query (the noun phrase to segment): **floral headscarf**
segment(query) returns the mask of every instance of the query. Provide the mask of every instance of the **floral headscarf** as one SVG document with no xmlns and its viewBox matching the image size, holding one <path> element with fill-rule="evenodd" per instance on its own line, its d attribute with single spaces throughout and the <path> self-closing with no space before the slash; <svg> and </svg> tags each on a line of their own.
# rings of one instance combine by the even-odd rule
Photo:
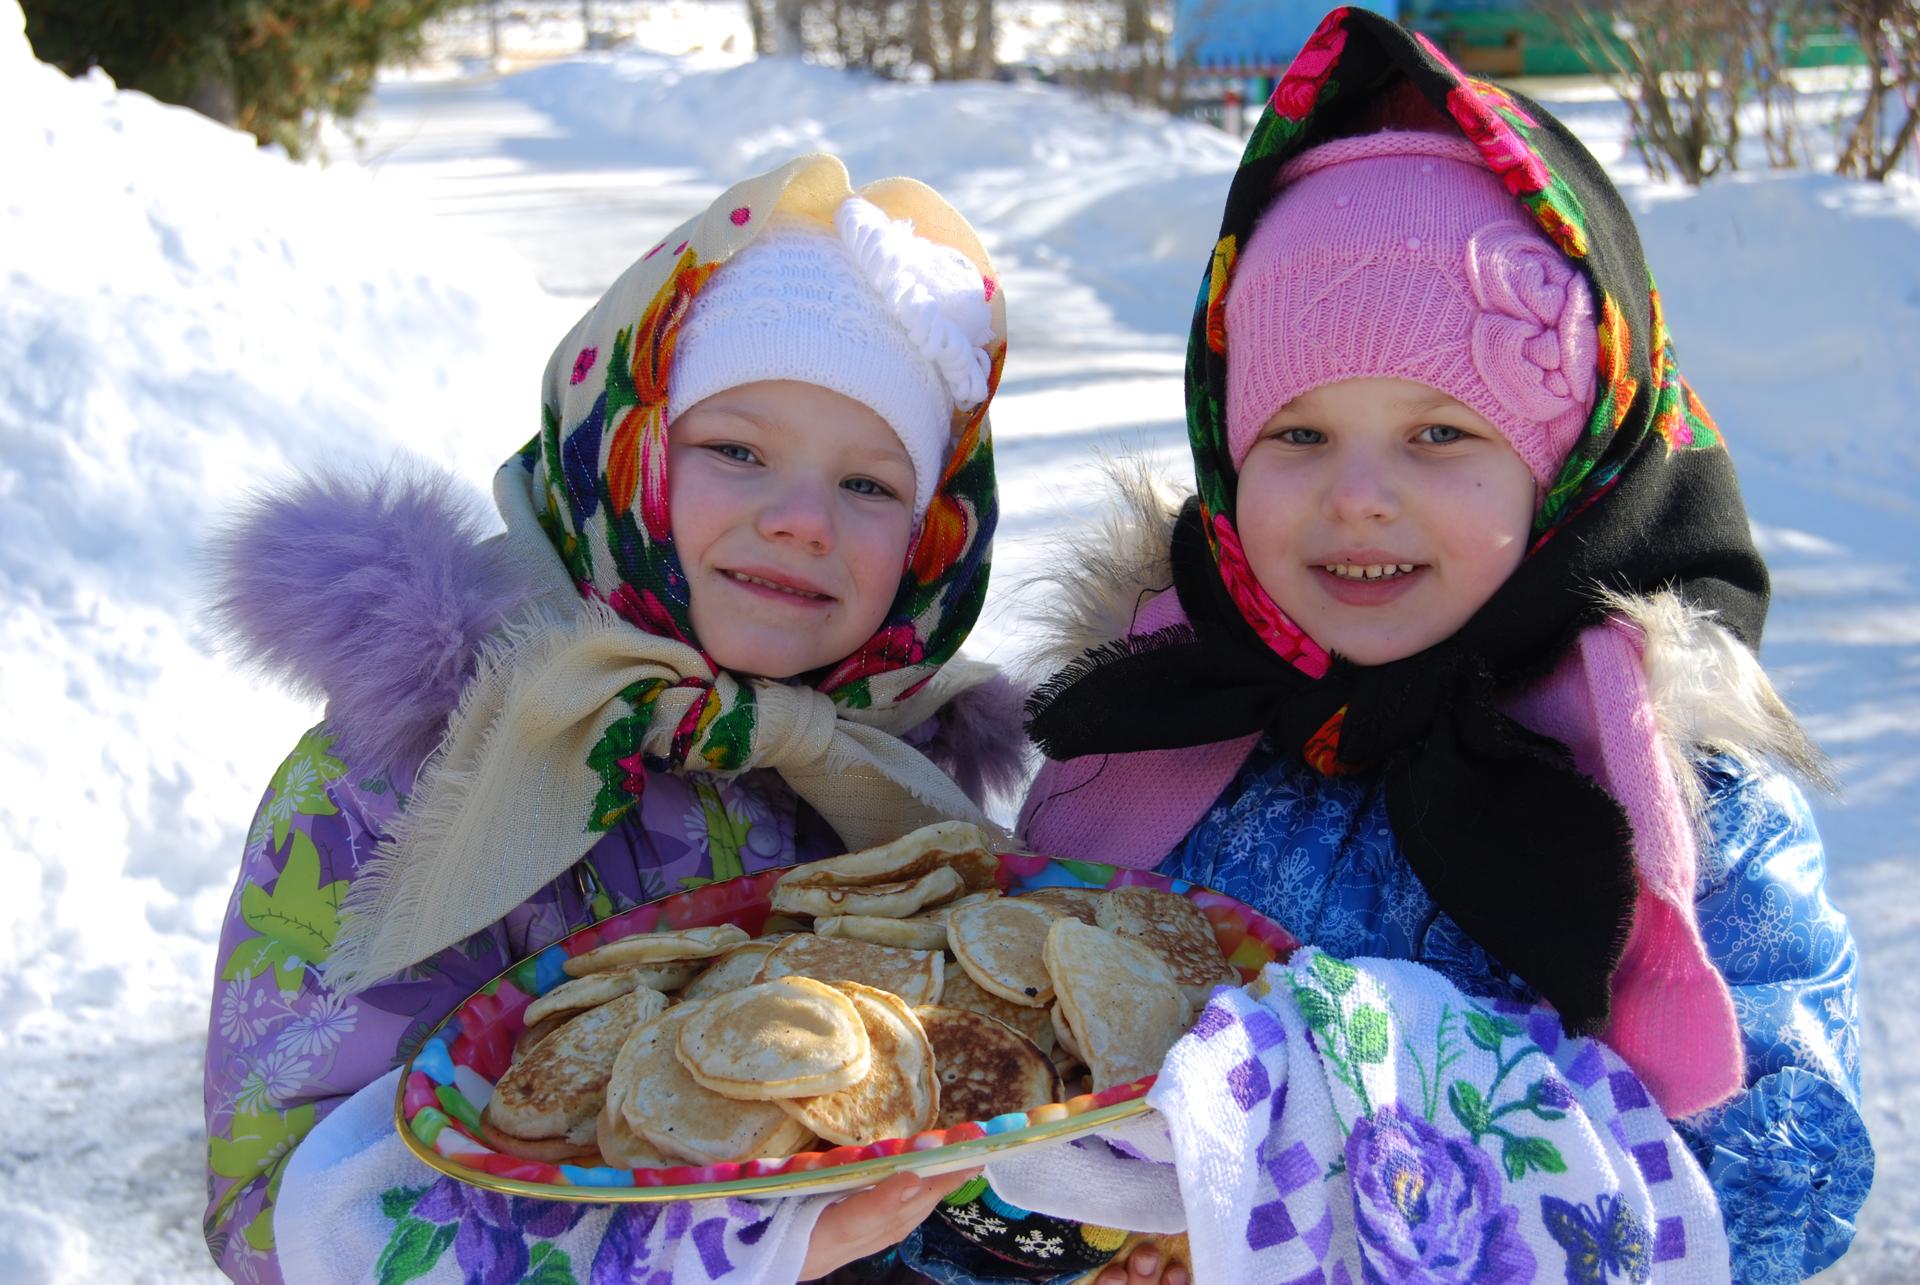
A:
<svg viewBox="0 0 1920 1285">
<path fill-rule="evenodd" d="M 837 159 L 815 155 L 732 189 L 707 212 L 650 249 L 572 331 L 550 360 L 543 381 L 542 430 L 504 469 L 499 486 L 516 486 L 524 473 L 538 520 L 582 595 L 604 604 L 645 633 L 700 647 L 690 624 L 688 586 L 671 534 L 667 470 L 667 392 L 677 334 L 701 288 L 724 263 L 758 236 L 775 212 L 815 218 L 828 227 L 837 204 L 854 194 Z M 917 692 L 959 648 L 984 604 L 997 499 L 987 410 L 1005 357 L 1004 303 L 984 252 L 968 225 L 930 189 L 910 180 L 888 180 L 859 193 L 896 219 L 910 219 L 918 234 L 958 249 L 981 268 L 983 291 L 993 305 L 995 335 L 988 398 L 971 411 L 956 413 L 951 452 L 928 511 L 916 530 L 898 591 L 879 630 L 853 655 L 800 679 L 849 711 L 883 708 Z M 738 770 L 754 737 L 754 691 L 713 669 L 703 698 L 680 722 L 664 766 Z M 607 829 L 637 800 L 644 768 L 634 749 L 663 687 L 652 683 L 628 697 L 633 714 L 611 726 L 592 754 L 606 786 L 590 825 Z"/>
</svg>

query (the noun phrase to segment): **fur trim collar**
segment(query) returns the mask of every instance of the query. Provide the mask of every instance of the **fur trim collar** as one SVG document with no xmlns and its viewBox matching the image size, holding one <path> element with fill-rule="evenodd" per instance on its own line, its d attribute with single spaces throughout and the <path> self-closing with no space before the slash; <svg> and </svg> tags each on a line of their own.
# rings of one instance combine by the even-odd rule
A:
<svg viewBox="0 0 1920 1285">
<path fill-rule="evenodd" d="M 417 466 L 376 474 L 299 477 L 259 494 L 211 539 L 211 615 L 229 652 L 305 697 L 325 700 L 336 748 L 360 769 L 410 775 L 436 746 L 489 638 L 539 592 L 503 553 L 492 509 L 477 492 L 451 475 Z M 943 674 L 957 691 L 935 718 L 905 737 L 979 802 L 987 793 L 1012 798 L 1026 770 L 1019 722 L 1020 693 L 994 667 L 957 657 Z"/>
<path fill-rule="evenodd" d="M 1825 789 L 1833 788 L 1827 760 L 1799 724 L 1752 653 L 1706 612 L 1689 607 L 1670 591 L 1642 598 L 1609 595 L 1608 604 L 1642 632 L 1650 696 L 1662 737 L 1680 762 L 1725 753 L 1750 764 L 1772 762 Z M 1144 458 L 1134 456 L 1103 461 L 1111 490 L 1105 510 L 1064 539 L 1058 564 L 1035 577 L 1030 641 L 1017 663 L 1035 684 L 1062 670 L 1086 652 L 1125 638 L 1142 602 L 1172 588 L 1168 534 L 1187 493 Z M 1688 772 L 1682 788 L 1698 787 Z"/>
</svg>

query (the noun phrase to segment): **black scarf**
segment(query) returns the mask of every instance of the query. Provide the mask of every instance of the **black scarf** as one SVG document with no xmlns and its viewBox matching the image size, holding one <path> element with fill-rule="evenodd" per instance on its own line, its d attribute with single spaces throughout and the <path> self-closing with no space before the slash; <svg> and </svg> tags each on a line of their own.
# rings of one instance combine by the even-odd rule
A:
<svg viewBox="0 0 1920 1285">
<path fill-rule="evenodd" d="M 1189 425 L 1200 493 L 1181 513 L 1172 536 L 1173 579 L 1191 629 L 1089 654 L 1037 691 L 1029 706 L 1031 736 L 1051 758 L 1196 746 L 1263 731 L 1325 771 L 1379 771 L 1397 844 L 1437 904 L 1498 961 L 1531 984 L 1578 1034 L 1599 1031 L 1609 1012 L 1609 983 L 1630 931 L 1637 886 L 1629 827 L 1620 805 L 1574 766 L 1566 746 L 1524 728 L 1497 708 L 1499 696 L 1552 670 L 1582 628 L 1605 618 L 1601 589 L 1640 595 L 1672 587 L 1755 647 L 1766 611 L 1767 580 L 1718 431 L 1678 374 L 1632 221 L 1608 179 L 1571 134 L 1534 102 L 1464 78 L 1397 25 L 1359 9 L 1330 14 L 1262 115 L 1230 194 L 1221 234 L 1243 244 L 1268 203 L 1278 167 L 1304 148 L 1351 130 L 1381 95 L 1409 83 L 1492 157 L 1518 143 L 1543 162 L 1551 180 L 1541 191 L 1491 165 L 1587 276 L 1602 323 L 1594 419 L 1542 507 L 1530 555 L 1455 636 L 1410 658 L 1366 668 L 1338 660 L 1318 679 L 1283 659 L 1249 626 L 1220 573 L 1211 522 L 1232 515 L 1235 477 L 1225 442 L 1225 356 L 1207 339 L 1224 283 L 1202 290 L 1188 356 Z"/>
</svg>

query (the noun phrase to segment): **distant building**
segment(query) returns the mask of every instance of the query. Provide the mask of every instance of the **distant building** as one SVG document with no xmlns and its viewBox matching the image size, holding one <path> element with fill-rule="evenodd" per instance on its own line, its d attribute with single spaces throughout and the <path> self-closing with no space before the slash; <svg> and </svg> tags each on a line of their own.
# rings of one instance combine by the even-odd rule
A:
<svg viewBox="0 0 1920 1285">
<path fill-rule="evenodd" d="M 1273 78 L 1281 74 L 1331 6 L 1326 0 L 1173 0 L 1173 51 L 1176 60 L 1208 76 Z M 1387 3 L 1366 6 L 1374 11 L 1398 20 L 1402 6 Z"/>
<path fill-rule="evenodd" d="M 1593 69 L 1534 0 L 1388 0 L 1365 7 L 1426 34 L 1467 72 L 1492 78 L 1589 74 Z M 1279 76 L 1332 4 L 1325 0 L 1173 0 L 1173 52 L 1176 60 L 1206 78 L 1258 82 Z M 1828 3 L 1796 60 L 1801 66 L 1861 63 L 1859 47 L 1841 32 Z"/>
</svg>

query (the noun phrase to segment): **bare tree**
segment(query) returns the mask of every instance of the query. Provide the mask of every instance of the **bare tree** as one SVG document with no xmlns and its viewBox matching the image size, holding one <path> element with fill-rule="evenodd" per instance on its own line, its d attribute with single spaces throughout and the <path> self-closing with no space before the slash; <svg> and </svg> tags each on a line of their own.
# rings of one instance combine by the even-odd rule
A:
<svg viewBox="0 0 1920 1285">
<path fill-rule="evenodd" d="M 976 78 L 993 78 L 998 66 L 996 50 L 997 30 L 994 0 L 973 0 L 973 19 L 971 75 Z"/>
<path fill-rule="evenodd" d="M 1697 0 L 1533 0 L 1578 52 L 1613 85 L 1634 128 L 1634 144 L 1653 173 L 1695 184 L 1725 169 L 1739 169 L 1742 130 L 1756 125 L 1768 165 L 1791 168 L 1807 155 L 1791 73 L 1801 58 L 1815 22 L 1833 8 L 1812 0 L 1737 0 L 1731 4 L 1702 4 Z M 1854 0 L 1858 7 L 1914 11 L 1915 0 Z"/>
<path fill-rule="evenodd" d="M 804 30 L 807 5 L 805 0 L 772 0 L 775 19 L 774 48 L 780 55 L 797 58 L 802 56 L 808 48 Z"/>
<path fill-rule="evenodd" d="M 908 58 L 911 62 L 927 68 L 938 76 L 943 60 L 935 47 L 933 0 L 910 0 L 907 28 Z"/>
<path fill-rule="evenodd" d="M 1865 99 L 1836 163 L 1836 172 L 1883 182 L 1900 162 L 1920 125 L 1920 5 L 1913 0 L 1840 0 L 1836 7 L 1842 23 L 1854 34 L 1866 56 L 1869 76 Z M 1886 127 L 1894 120 L 1901 122 L 1890 134 Z"/>
<path fill-rule="evenodd" d="M 1738 5 L 1701 5 L 1689 0 L 1574 0 L 1570 4 L 1539 0 L 1538 5 L 1593 67 L 1606 76 L 1628 110 L 1634 142 L 1650 171 L 1662 178 L 1673 175 L 1694 186 L 1724 168 L 1736 168 L 1740 130 L 1739 107 L 1750 66 L 1748 17 Z"/>
<path fill-rule="evenodd" d="M 746 0 L 747 15 L 752 41 L 753 51 L 757 57 L 778 52 L 774 34 L 773 7 L 771 0 Z"/>
<path fill-rule="evenodd" d="M 1792 69 L 1800 62 L 1815 24 L 1828 7 L 1809 0 L 1750 0 L 1735 9 L 1738 47 L 1744 52 L 1748 73 L 1745 86 L 1749 102 L 1758 113 L 1760 136 L 1770 167 L 1791 168 L 1800 165 L 1806 153 Z"/>
<path fill-rule="evenodd" d="M 770 38 L 775 50 L 893 76 L 903 75 L 913 66 L 925 66 L 940 80 L 992 75 L 996 65 L 994 54 L 995 22 L 993 0 L 748 0 L 769 6 L 774 16 Z"/>
</svg>

